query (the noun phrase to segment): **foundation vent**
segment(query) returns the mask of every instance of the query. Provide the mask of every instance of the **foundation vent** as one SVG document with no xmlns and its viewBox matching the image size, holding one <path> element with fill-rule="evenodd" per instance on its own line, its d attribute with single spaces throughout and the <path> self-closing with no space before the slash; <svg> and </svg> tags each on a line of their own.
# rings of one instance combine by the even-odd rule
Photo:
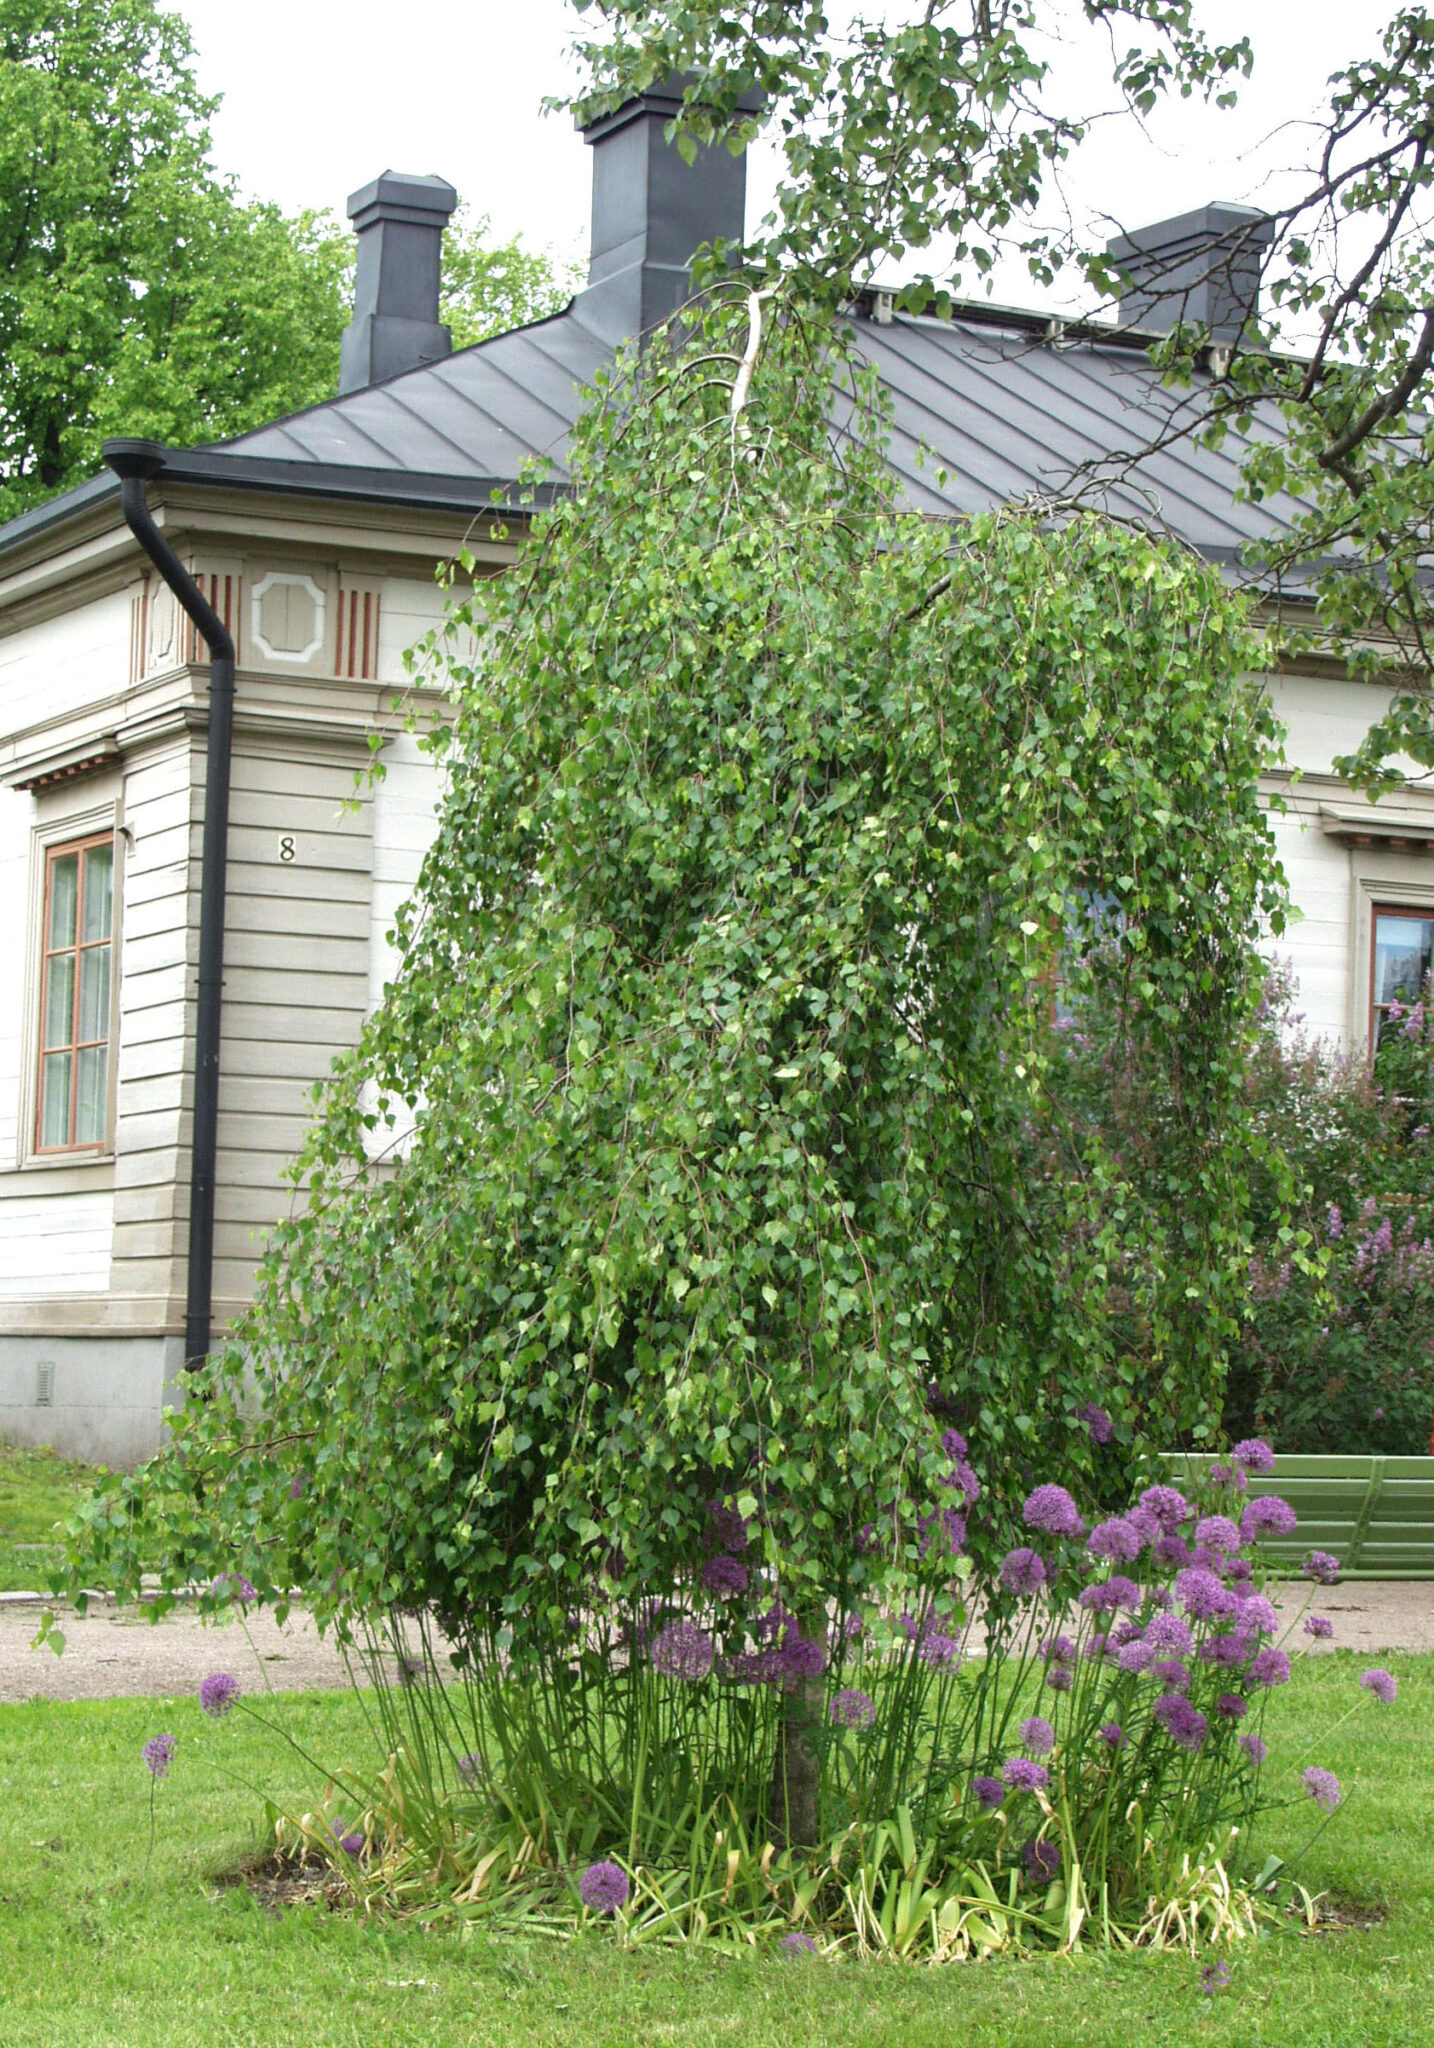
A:
<svg viewBox="0 0 1434 2048">
<path fill-rule="evenodd" d="M 51 1360 L 40 1360 L 36 1366 L 35 1403 L 37 1407 L 49 1407 L 53 1405 L 55 1365 Z"/>
</svg>

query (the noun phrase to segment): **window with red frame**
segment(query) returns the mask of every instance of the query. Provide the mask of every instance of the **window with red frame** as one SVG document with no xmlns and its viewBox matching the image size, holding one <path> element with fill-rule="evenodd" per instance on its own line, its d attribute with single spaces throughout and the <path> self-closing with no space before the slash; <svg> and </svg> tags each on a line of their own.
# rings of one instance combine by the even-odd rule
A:
<svg viewBox="0 0 1434 2048">
<path fill-rule="evenodd" d="M 39 1153 L 103 1148 L 107 1138 L 111 1033 L 114 871 L 113 834 L 103 834 L 47 849 L 44 893 L 36 1148 Z"/>
<path fill-rule="evenodd" d="M 1434 912 L 1388 906 L 1373 907 L 1372 980 L 1369 1045 L 1374 1052 L 1401 1014 L 1421 1001 L 1434 961 Z"/>
</svg>

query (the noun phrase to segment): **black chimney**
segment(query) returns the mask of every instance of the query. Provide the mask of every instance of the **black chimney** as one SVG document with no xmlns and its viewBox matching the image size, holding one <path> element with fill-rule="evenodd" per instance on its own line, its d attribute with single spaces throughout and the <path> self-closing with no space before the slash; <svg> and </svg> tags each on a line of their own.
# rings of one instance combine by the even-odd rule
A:
<svg viewBox="0 0 1434 2048">
<path fill-rule="evenodd" d="M 740 243 L 744 233 L 746 160 L 720 144 L 700 148 L 692 165 L 664 137 L 664 127 L 681 109 L 687 79 L 676 75 L 583 126 L 584 137 L 593 148 L 593 197 L 588 287 L 578 301 L 582 320 L 612 343 L 646 333 L 674 312 L 690 296 L 689 265 L 700 246 L 721 239 Z M 749 96 L 739 103 L 744 111 L 756 111 L 761 101 Z"/>
<path fill-rule="evenodd" d="M 1245 327 L 1257 317 L 1262 261 L 1275 232 L 1273 222 L 1257 209 L 1214 203 L 1188 213 L 1110 240 L 1106 250 L 1130 282 L 1119 303 L 1118 322 L 1165 334 L 1178 326 L 1206 330 L 1214 343 L 1228 345 L 1238 341 Z"/>
<path fill-rule="evenodd" d="M 440 177 L 403 175 L 388 171 L 349 197 L 348 210 L 358 238 L 354 317 L 341 339 L 340 394 L 355 391 L 448 355 L 452 347 L 450 330 L 439 322 L 441 246 L 444 229 L 457 204 L 456 190 Z"/>
</svg>

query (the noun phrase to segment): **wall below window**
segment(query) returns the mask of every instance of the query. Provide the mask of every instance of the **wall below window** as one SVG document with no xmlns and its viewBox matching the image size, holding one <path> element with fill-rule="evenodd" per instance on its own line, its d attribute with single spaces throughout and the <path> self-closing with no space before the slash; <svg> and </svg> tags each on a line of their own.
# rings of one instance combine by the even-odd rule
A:
<svg viewBox="0 0 1434 2048">
<path fill-rule="evenodd" d="M 0 1298 L 104 1293 L 109 1289 L 114 1211 L 113 1192 L 16 1194 L 13 1175 L 0 1208 Z"/>
<path fill-rule="evenodd" d="M 0 1336 L 0 1439 L 28 1447 L 48 1446 L 64 1456 L 127 1470 L 147 1459 L 159 1445 L 163 1408 L 183 1405 L 183 1341 L 177 1337 L 89 1337 Z"/>
</svg>

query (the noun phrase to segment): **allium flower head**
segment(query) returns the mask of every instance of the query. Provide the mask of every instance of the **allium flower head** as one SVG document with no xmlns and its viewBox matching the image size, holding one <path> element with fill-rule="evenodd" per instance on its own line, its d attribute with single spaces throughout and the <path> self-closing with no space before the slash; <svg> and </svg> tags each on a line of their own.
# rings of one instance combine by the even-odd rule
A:
<svg viewBox="0 0 1434 2048">
<path fill-rule="evenodd" d="M 1242 1541 L 1240 1529 L 1227 1516 L 1213 1515 L 1202 1518 L 1196 1525 L 1195 1536 L 1197 1543 L 1225 1555 L 1233 1554 L 1240 1549 Z"/>
<path fill-rule="evenodd" d="M 1306 1559 L 1303 1568 L 1303 1575 L 1321 1584 L 1332 1585 L 1339 1579 L 1340 1560 L 1331 1553 L 1314 1549 Z"/>
<path fill-rule="evenodd" d="M 1087 1547 L 1094 1556 L 1116 1562 L 1131 1562 L 1138 1557 L 1143 1546 L 1139 1532 L 1123 1517 L 1113 1517 L 1100 1522 L 1093 1528 L 1087 1541 Z"/>
<path fill-rule="evenodd" d="M 365 1845 L 365 1835 L 360 1831 L 345 1831 L 342 1820 L 331 1829 L 340 1852 L 355 1860 L 361 1855 Z"/>
<path fill-rule="evenodd" d="M 1091 1443 L 1101 1447 L 1109 1444 L 1113 1435 L 1113 1425 L 1108 1412 L 1095 1403 L 1087 1402 L 1076 1411 L 1076 1419 L 1085 1423 Z"/>
<path fill-rule="evenodd" d="M 1209 1478 L 1211 1485 L 1218 1489 L 1228 1489 L 1243 1495 L 1248 1489 L 1247 1476 L 1242 1468 L 1234 1463 L 1215 1463 L 1210 1467 Z"/>
<path fill-rule="evenodd" d="M 1247 1681 L 1251 1686 L 1270 1687 L 1287 1683 L 1290 1677 L 1290 1661 L 1288 1655 L 1281 1649 L 1268 1645 L 1259 1650 L 1248 1666 Z"/>
<path fill-rule="evenodd" d="M 1005 1789 L 1000 1780 L 987 1775 L 975 1775 L 971 1781 L 971 1792 L 982 1811 L 989 1812 L 998 1808 L 1004 1799 Z"/>
<path fill-rule="evenodd" d="M 968 1451 L 967 1440 L 956 1429 L 948 1427 L 942 1432 L 940 1442 L 943 1453 L 953 1462 L 966 1458 Z"/>
<path fill-rule="evenodd" d="M 1303 1632 L 1315 1640 L 1330 1640 L 1334 1632 L 1332 1621 L 1328 1618 L 1311 1614 L 1303 1622 Z"/>
<path fill-rule="evenodd" d="M 1021 1723 L 1020 1730 L 1021 1740 L 1026 1751 L 1035 1758 L 1049 1755 L 1055 1744 L 1055 1732 L 1050 1722 L 1039 1716 L 1032 1716 Z"/>
<path fill-rule="evenodd" d="M 221 1718 L 231 1710 L 240 1698 L 241 1690 L 239 1683 L 231 1674 L 219 1673 L 205 1677 L 199 1689 L 199 1702 L 203 1711 L 212 1718 Z"/>
<path fill-rule="evenodd" d="M 1213 1571 L 1204 1566 L 1192 1566 L 1178 1572 L 1174 1581 L 1175 1595 L 1188 1616 L 1197 1621 L 1220 1618 L 1232 1614 L 1237 1603 Z"/>
<path fill-rule="evenodd" d="M 218 1575 L 210 1584 L 209 1593 L 217 1598 L 227 1598 L 235 1605 L 244 1606 L 256 1600 L 257 1594 L 255 1587 L 243 1574 L 230 1572 Z"/>
<path fill-rule="evenodd" d="M 1118 1649 L 1116 1659 L 1119 1669 L 1128 1674 L 1138 1675 L 1149 1669 L 1154 1653 L 1151 1648 L 1144 1640 L 1138 1638 L 1125 1643 Z"/>
<path fill-rule="evenodd" d="M 957 1639 L 936 1630 L 929 1630 L 922 1635 L 917 1647 L 917 1655 L 920 1660 L 934 1667 L 948 1671 L 954 1671 L 960 1664 L 959 1643 Z"/>
<path fill-rule="evenodd" d="M 850 1729 L 864 1729 L 873 1725 L 876 1718 L 876 1708 L 870 1696 L 859 1688 L 847 1688 L 835 1693 L 829 1705 L 830 1718 L 837 1726 Z"/>
<path fill-rule="evenodd" d="M 611 1913 L 623 1908 L 630 1895 L 630 1884 L 627 1874 L 619 1865 L 610 1861 L 600 1861 L 587 1866 L 579 1882 L 579 1894 L 585 1906 L 597 1913 Z"/>
<path fill-rule="evenodd" d="M 1070 1637 L 1061 1632 L 1046 1641 L 1042 1646 L 1042 1656 L 1046 1663 L 1073 1663 L 1077 1656 L 1077 1646 Z"/>
<path fill-rule="evenodd" d="M 1188 1623 L 1177 1615 L 1160 1614 L 1152 1617 L 1145 1629 L 1144 1640 L 1154 1651 L 1165 1651 L 1181 1656 L 1189 1656 L 1193 1649 L 1193 1635 Z"/>
<path fill-rule="evenodd" d="M 1239 1695 L 1226 1692 L 1218 1696 L 1215 1708 L 1222 1718 L 1233 1721 L 1244 1718 L 1247 1712 L 1247 1702 Z"/>
<path fill-rule="evenodd" d="M 1242 1630 L 1265 1634 L 1274 1634 L 1279 1628 L 1279 1616 L 1273 1604 L 1265 1595 L 1251 1594 L 1240 1601 L 1237 1611 L 1237 1624 Z"/>
<path fill-rule="evenodd" d="M 1112 1750 L 1117 1750 L 1124 1747 L 1126 1738 L 1121 1724 L 1112 1721 L 1102 1725 L 1098 1731 L 1099 1741 Z"/>
<path fill-rule="evenodd" d="M 1008 1789 L 1014 1791 L 1044 1790 L 1049 1784 L 1049 1773 L 1045 1767 L 1024 1757 L 1017 1757 L 1007 1760 L 1002 1769 L 1002 1776 Z"/>
<path fill-rule="evenodd" d="M 144 1744 L 141 1752 L 143 1761 L 154 1778 L 162 1779 L 167 1777 L 176 1749 L 176 1738 L 170 1733 L 162 1733 L 151 1738 Z"/>
<path fill-rule="evenodd" d="M 1241 1532 L 1245 1540 L 1251 1542 L 1267 1537 L 1281 1538 L 1290 1534 L 1297 1525 L 1297 1516 L 1288 1503 L 1277 1495 L 1266 1495 L 1251 1499 L 1241 1515 Z"/>
<path fill-rule="evenodd" d="M 1139 1586 L 1127 1576 L 1114 1574 L 1109 1578 L 1084 1587 L 1077 1603 L 1085 1610 L 1096 1613 L 1133 1612 L 1139 1608 L 1141 1597 Z"/>
<path fill-rule="evenodd" d="M 709 1536 L 714 1549 L 730 1552 L 740 1552 L 746 1549 L 748 1542 L 748 1525 L 746 1520 L 735 1508 L 716 1500 L 710 1500 L 705 1507 Z"/>
<path fill-rule="evenodd" d="M 999 1581 L 1004 1590 L 1020 1598 L 1034 1597 L 1046 1583 L 1046 1569 L 1043 1559 L 1035 1550 L 1023 1546 L 1010 1550 L 1002 1560 L 999 1570 Z"/>
<path fill-rule="evenodd" d="M 650 1655 L 654 1669 L 666 1676 L 681 1681 L 694 1681 L 706 1678 L 712 1670 L 715 1648 L 713 1637 L 692 1621 L 680 1620 L 667 1623 L 653 1639 Z"/>
<path fill-rule="evenodd" d="M 1153 1660 L 1149 1668 L 1150 1676 L 1156 1680 L 1169 1692 L 1188 1693 L 1191 1683 L 1191 1674 L 1185 1663 L 1178 1656 Z"/>
<path fill-rule="evenodd" d="M 1045 1484 L 1034 1489 L 1023 1505 L 1023 1518 L 1026 1526 L 1057 1537 L 1077 1538 L 1084 1533 L 1085 1526 L 1068 1491 L 1059 1485 Z"/>
<path fill-rule="evenodd" d="M 1267 1755 L 1267 1748 L 1262 1738 L 1254 1733 L 1240 1737 L 1240 1746 L 1246 1753 L 1257 1768 L 1264 1763 Z"/>
<path fill-rule="evenodd" d="M 1033 1882 L 1048 1885 L 1059 1875 L 1062 1861 L 1059 1849 L 1055 1844 L 1043 1838 L 1038 1838 L 1025 1844 L 1021 1852 L 1022 1863 L 1027 1877 Z"/>
<path fill-rule="evenodd" d="M 748 1588 L 749 1576 L 747 1569 L 738 1559 L 724 1553 L 719 1553 L 708 1560 L 701 1572 L 700 1578 L 703 1588 L 723 1598 L 743 1594 Z"/>
<path fill-rule="evenodd" d="M 818 1944 L 810 1935 L 800 1930 L 792 1930 L 786 1934 L 778 1944 L 779 1952 L 793 1958 L 809 1956 L 818 1954 Z"/>
<path fill-rule="evenodd" d="M 1205 1715 L 1193 1707 L 1183 1694 L 1172 1692 L 1159 1699 L 1152 1710 L 1153 1717 L 1164 1726 L 1172 1741 L 1192 1754 L 1202 1749 L 1208 1733 L 1208 1722 Z"/>
<path fill-rule="evenodd" d="M 1191 1550 L 1185 1539 L 1177 1534 L 1167 1534 L 1158 1538 L 1152 1549 L 1157 1562 L 1168 1569 L 1184 1567 L 1191 1561 Z"/>
<path fill-rule="evenodd" d="M 1155 1516 L 1165 1529 L 1172 1532 L 1192 1516 L 1193 1510 L 1183 1495 L 1175 1488 L 1165 1485 L 1154 1485 L 1141 1492 L 1138 1505 Z"/>
<path fill-rule="evenodd" d="M 1231 1455 L 1247 1474 L 1266 1475 L 1274 1470 L 1275 1458 L 1271 1446 L 1263 1439 L 1253 1438 L 1236 1442 Z"/>
<path fill-rule="evenodd" d="M 1385 1705 L 1394 1703 L 1397 1693 L 1396 1681 L 1388 1671 L 1382 1668 L 1374 1668 L 1365 1671 L 1360 1678 L 1359 1683 L 1362 1688 L 1371 1692 Z"/>
<path fill-rule="evenodd" d="M 482 1756 L 477 1753 L 468 1753 L 458 1757 L 456 1767 L 460 1778 L 463 1782 L 471 1784 L 480 1781 L 486 1774 L 486 1768 Z"/>
<path fill-rule="evenodd" d="M 1330 1772 L 1318 1767 L 1308 1767 L 1302 1773 L 1303 1781 L 1310 1795 L 1324 1811 L 1332 1811 L 1340 1804 L 1341 1791 L 1338 1779 Z"/>
</svg>

